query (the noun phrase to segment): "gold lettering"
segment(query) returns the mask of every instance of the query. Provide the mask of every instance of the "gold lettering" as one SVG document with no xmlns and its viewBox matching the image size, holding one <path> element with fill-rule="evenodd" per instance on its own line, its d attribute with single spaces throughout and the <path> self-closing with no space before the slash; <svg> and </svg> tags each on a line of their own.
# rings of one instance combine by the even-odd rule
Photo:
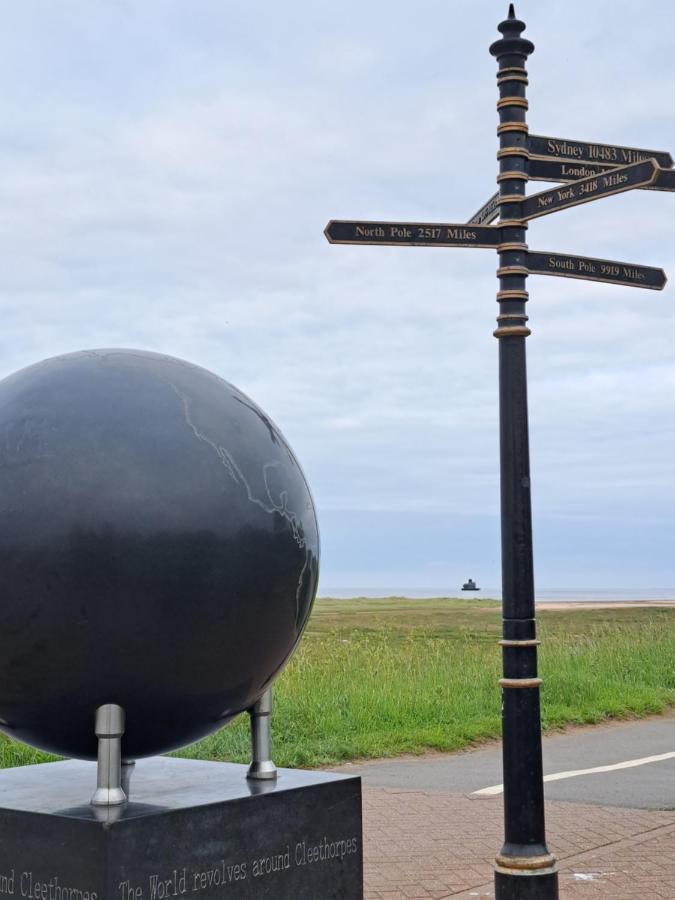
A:
<svg viewBox="0 0 675 900">
<path fill-rule="evenodd" d="M 619 186 L 628 182 L 629 180 L 628 175 L 624 174 L 610 174 L 603 176 L 602 182 L 603 180 L 603 186 L 608 188 L 611 187 Z"/>
<path fill-rule="evenodd" d="M 570 157 L 578 159 L 582 158 L 584 154 L 584 149 L 582 145 L 578 145 L 570 144 L 566 141 L 556 141 L 552 139 L 548 139 L 547 144 L 547 150 L 549 154 L 564 157 Z"/>
<path fill-rule="evenodd" d="M 360 225 L 356 224 L 356 237 L 370 237 L 385 238 L 385 229 L 380 226 L 370 226 Z"/>
<path fill-rule="evenodd" d="M 471 231 L 464 228 L 447 228 L 447 238 L 453 240 L 462 240 L 475 241 L 477 236 L 475 231 Z"/>
<path fill-rule="evenodd" d="M 648 155 L 637 150 L 625 148 L 621 150 L 621 154 L 622 158 L 625 163 L 632 163 L 642 161 L 648 159 Z"/>
<path fill-rule="evenodd" d="M 412 231 L 404 226 L 396 226 L 392 225 L 390 228 L 390 236 L 396 238 L 409 239 L 412 235 Z"/>
<path fill-rule="evenodd" d="M 645 276 L 643 272 L 636 268 L 632 268 L 624 266 L 623 269 L 623 274 L 626 278 L 637 281 L 644 280 Z"/>
<path fill-rule="evenodd" d="M 563 162 L 561 169 L 561 174 L 565 177 L 582 178 L 591 176 L 595 174 L 595 171 L 583 165 L 573 167 L 566 165 Z"/>
<path fill-rule="evenodd" d="M 553 269 L 574 270 L 575 268 L 575 264 L 573 260 L 568 258 L 552 256 L 549 259 L 549 268 Z"/>
<path fill-rule="evenodd" d="M 598 188 L 598 183 L 597 179 L 593 178 L 593 179 L 581 184 L 580 187 L 580 194 L 583 196 L 595 192 Z"/>
</svg>

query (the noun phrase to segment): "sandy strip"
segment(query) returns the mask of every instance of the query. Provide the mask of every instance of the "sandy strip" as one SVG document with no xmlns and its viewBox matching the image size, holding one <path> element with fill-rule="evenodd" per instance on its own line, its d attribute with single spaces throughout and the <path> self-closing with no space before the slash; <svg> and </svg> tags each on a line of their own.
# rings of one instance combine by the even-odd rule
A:
<svg viewBox="0 0 675 900">
<path fill-rule="evenodd" d="M 536 601 L 536 609 L 541 610 L 557 610 L 561 611 L 573 609 L 610 609 L 633 608 L 666 608 L 675 609 L 675 600 L 637 600 L 635 601 L 590 601 L 586 602 L 544 601 Z"/>
</svg>

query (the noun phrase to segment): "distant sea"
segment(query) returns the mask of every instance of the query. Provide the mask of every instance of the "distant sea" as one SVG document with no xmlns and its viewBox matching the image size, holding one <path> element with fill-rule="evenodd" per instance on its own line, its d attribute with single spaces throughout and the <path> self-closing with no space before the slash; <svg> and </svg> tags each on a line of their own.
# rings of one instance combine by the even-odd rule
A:
<svg viewBox="0 0 675 900">
<path fill-rule="evenodd" d="M 482 598 L 501 599 L 501 589 L 492 587 L 482 588 L 478 591 L 461 591 L 461 585 L 454 588 L 447 585 L 435 588 L 391 587 L 359 588 L 332 588 L 328 585 L 319 584 L 318 597 L 350 598 L 357 597 L 375 598 L 380 597 L 399 596 L 415 599 L 442 597 L 459 597 L 469 599 L 478 599 Z M 536 600 L 544 602 L 621 602 L 659 600 L 675 600 L 675 587 L 670 588 L 556 589 L 536 588 Z"/>
</svg>

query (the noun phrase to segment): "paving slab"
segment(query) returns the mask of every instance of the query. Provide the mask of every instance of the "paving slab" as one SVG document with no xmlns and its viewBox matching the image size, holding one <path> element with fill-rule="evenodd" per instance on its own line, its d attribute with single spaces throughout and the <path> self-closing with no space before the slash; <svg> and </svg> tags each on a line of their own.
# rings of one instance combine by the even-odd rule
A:
<svg viewBox="0 0 675 900">
<path fill-rule="evenodd" d="M 483 749 L 457 754 L 437 754 L 340 766 L 339 771 L 362 775 L 364 782 L 365 899 L 370 900 L 443 900 L 450 898 L 494 897 L 492 865 L 503 839 L 502 795 L 484 796 L 472 792 L 501 782 L 501 747 L 495 744 Z M 546 784 L 547 846 L 559 859 L 561 897 L 565 900 L 605 898 L 609 900 L 675 900 L 675 762 L 672 758 L 610 772 L 579 776 Z M 544 738 L 545 769 L 547 773 L 590 768 L 669 753 L 675 750 L 675 712 L 665 716 L 580 729 Z"/>
<path fill-rule="evenodd" d="M 502 798 L 437 792 L 365 788 L 364 799 L 365 900 L 443 900 L 451 898 L 493 897 L 492 862 L 502 840 Z M 547 805 L 548 848 L 559 858 L 561 896 L 563 900 L 581 898 L 675 900 L 675 812 L 632 809 L 554 801 Z"/>
</svg>

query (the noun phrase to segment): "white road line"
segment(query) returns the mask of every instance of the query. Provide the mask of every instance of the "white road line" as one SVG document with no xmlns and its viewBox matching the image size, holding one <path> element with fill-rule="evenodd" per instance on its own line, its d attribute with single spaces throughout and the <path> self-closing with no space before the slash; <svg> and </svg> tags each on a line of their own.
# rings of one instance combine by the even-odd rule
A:
<svg viewBox="0 0 675 900">
<path fill-rule="evenodd" d="M 586 775 L 613 771 L 635 767 L 651 763 L 663 761 L 668 759 L 675 758 L 675 751 L 662 754 L 635 759 L 619 763 L 591 768 L 576 770 L 572 770 L 555 773 L 544 776 L 544 782 L 556 781 Z M 501 794 L 503 791 L 503 783 L 473 792 L 473 795 L 480 795 L 484 796 Z"/>
</svg>

